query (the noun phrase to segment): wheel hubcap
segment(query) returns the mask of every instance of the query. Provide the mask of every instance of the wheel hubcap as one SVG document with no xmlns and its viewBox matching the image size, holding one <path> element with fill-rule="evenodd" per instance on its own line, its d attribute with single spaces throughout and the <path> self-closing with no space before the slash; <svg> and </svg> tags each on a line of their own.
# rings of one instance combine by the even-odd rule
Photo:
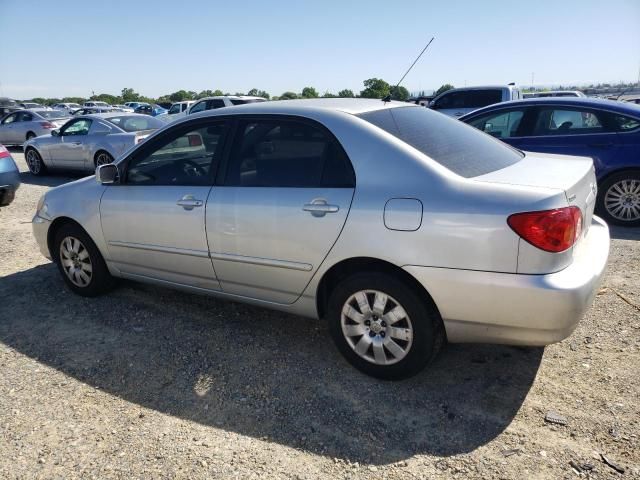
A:
<svg viewBox="0 0 640 480">
<path fill-rule="evenodd" d="M 640 219 L 640 180 L 630 179 L 620 181 L 612 185 L 607 191 L 604 200 L 605 207 L 607 211 L 613 218 L 623 221 L 635 221 Z"/>
<path fill-rule="evenodd" d="M 398 362 L 406 356 L 411 348 L 413 337 L 413 329 L 411 321 L 407 313 L 397 300 L 381 291 L 373 290 L 364 290 L 356 293 L 347 299 L 343 307 L 341 317 L 341 325 L 343 334 L 349 345 L 360 357 L 372 363 L 380 365 L 390 365 Z"/>
<path fill-rule="evenodd" d="M 79 239 L 70 236 L 64 238 L 60 245 L 60 259 L 63 270 L 70 281 L 75 285 L 79 287 L 86 287 L 91 282 L 92 276 L 92 265 L 89 253 L 86 248 Z"/>
<path fill-rule="evenodd" d="M 40 164 L 40 159 L 38 155 L 35 151 L 31 150 L 29 150 L 26 158 L 28 166 L 31 172 L 35 173 L 39 173 L 41 165 Z"/>
</svg>

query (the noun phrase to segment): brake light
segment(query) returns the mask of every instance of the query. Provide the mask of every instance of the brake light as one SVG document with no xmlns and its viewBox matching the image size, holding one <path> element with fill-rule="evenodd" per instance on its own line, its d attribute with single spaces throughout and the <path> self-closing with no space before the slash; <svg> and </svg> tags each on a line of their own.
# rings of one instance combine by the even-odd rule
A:
<svg viewBox="0 0 640 480">
<path fill-rule="evenodd" d="M 200 135 L 198 134 L 188 134 L 187 137 L 189 141 L 189 146 L 194 147 L 203 145 L 202 144 L 202 139 Z"/>
<path fill-rule="evenodd" d="M 5 158 L 10 157 L 10 153 L 9 152 L 4 146 L 0 144 L 0 158 Z"/>
<path fill-rule="evenodd" d="M 46 122 L 39 122 L 42 128 L 49 129 L 55 129 L 56 127 L 55 125 L 49 122 L 45 121 Z"/>
<path fill-rule="evenodd" d="M 519 213 L 509 216 L 507 221 L 510 227 L 522 238 L 531 244 L 543 250 L 556 253 L 564 251 L 572 247 L 581 234 L 582 224 L 582 215 L 579 207 L 571 206 L 552 210 Z"/>
</svg>

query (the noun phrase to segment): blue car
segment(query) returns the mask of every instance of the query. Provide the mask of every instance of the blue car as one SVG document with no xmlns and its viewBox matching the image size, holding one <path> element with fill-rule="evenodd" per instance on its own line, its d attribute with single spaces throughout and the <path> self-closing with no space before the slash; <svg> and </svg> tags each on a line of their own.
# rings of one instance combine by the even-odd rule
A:
<svg viewBox="0 0 640 480">
<path fill-rule="evenodd" d="M 134 109 L 134 113 L 145 114 L 153 116 L 157 116 L 163 114 L 167 114 L 168 110 L 155 104 L 151 105 L 145 104 L 147 105 L 141 105 Z"/>
<path fill-rule="evenodd" d="M 640 106 L 631 103 L 589 98 L 554 97 L 512 101 L 496 104 L 472 112 L 459 119 L 521 150 L 527 151 L 593 157 L 598 183 L 597 211 L 609 223 L 626 226 L 640 226 Z"/>
<path fill-rule="evenodd" d="M 15 194 L 21 183 L 19 171 L 9 151 L 0 143 L 0 207 L 7 206 L 13 201 Z"/>
</svg>

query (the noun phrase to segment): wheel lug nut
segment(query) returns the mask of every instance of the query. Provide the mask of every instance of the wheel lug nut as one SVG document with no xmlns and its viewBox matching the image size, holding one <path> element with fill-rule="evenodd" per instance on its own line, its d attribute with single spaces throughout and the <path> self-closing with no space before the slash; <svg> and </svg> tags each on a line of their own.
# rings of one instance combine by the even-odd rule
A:
<svg viewBox="0 0 640 480">
<path fill-rule="evenodd" d="M 381 324 L 382 327 L 386 327 L 386 322 L 382 321 Z"/>
<path fill-rule="evenodd" d="M 365 323 L 365 325 L 369 326 L 371 322 L 369 321 L 371 320 L 366 320 Z"/>
<path fill-rule="evenodd" d="M 369 334 L 370 337 L 374 337 L 376 334 L 372 331 L 370 331 Z"/>
<path fill-rule="evenodd" d="M 381 332 L 380 335 L 380 336 L 384 338 L 385 336 L 385 332 Z"/>
</svg>

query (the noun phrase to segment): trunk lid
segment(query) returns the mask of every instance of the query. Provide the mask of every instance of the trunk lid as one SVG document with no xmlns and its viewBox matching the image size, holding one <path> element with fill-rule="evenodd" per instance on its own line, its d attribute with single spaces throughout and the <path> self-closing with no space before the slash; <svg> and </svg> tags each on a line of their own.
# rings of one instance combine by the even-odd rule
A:
<svg viewBox="0 0 640 480">
<path fill-rule="evenodd" d="M 569 206 L 577 206 L 582 211 L 583 225 L 583 236 L 587 234 L 593 214 L 597 192 L 597 185 L 592 158 L 583 157 L 525 152 L 525 157 L 519 162 L 508 167 L 480 176 L 472 178 L 477 181 L 547 188 L 564 191 Z"/>
</svg>

